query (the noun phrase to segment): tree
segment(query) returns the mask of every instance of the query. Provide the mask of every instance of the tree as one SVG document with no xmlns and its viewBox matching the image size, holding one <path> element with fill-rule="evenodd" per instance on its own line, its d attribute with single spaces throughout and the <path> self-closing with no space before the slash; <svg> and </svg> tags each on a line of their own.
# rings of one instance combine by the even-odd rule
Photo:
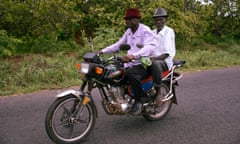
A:
<svg viewBox="0 0 240 144">
<path fill-rule="evenodd" d="M 240 14 L 239 16 L 240 10 L 240 1 L 238 0 L 212 0 L 212 4 L 211 4 L 207 7 L 210 7 L 213 11 L 212 15 L 209 17 L 210 23 L 209 29 L 212 33 L 213 35 L 221 37 L 222 36 L 230 35 L 235 37 L 235 38 L 239 37 L 240 29 L 239 31 L 240 23 Z"/>
<path fill-rule="evenodd" d="M 197 0 L 127 0 L 129 1 L 116 0 L 34 0 L 30 1 L 26 0 L 16 1 L 0 0 L 0 30 L 6 31 L 8 37 L 12 37 L 26 40 L 39 39 L 47 39 L 49 42 L 58 40 L 62 41 L 66 41 L 75 39 L 77 43 L 84 46 L 86 38 L 92 37 L 97 39 L 101 37 L 100 42 L 106 42 L 105 45 L 116 40 L 122 35 L 125 28 L 125 22 L 123 18 L 125 14 L 125 9 L 132 7 L 139 8 L 141 12 L 142 17 L 141 21 L 152 28 L 154 28 L 152 17 L 154 10 L 158 7 L 162 7 L 166 9 L 169 16 L 167 24 L 175 30 L 176 34 L 177 43 L 183 43 L 190 42 L 194 39 L 201 39 L 210 37 L 223 38 L 227 37 L 237 39 L 239 39 L 240 28 L 240 20 L 239 11 L 240 7 L 239 0 L 205 0 L 208 4 L 203 4 Z"/>
</svg>

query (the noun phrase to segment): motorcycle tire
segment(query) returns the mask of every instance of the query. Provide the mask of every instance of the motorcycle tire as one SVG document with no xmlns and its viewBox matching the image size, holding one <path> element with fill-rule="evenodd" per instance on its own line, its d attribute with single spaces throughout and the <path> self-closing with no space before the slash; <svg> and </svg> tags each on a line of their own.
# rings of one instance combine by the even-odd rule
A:
<svg viewBox="0 0 240 144">
<path fill-rule="evenodd" d="M 48 135 L 52 141 L 56 143 L 67 144 L 73 144 L 78 143 L 82 141 L 87 137 L 94 127 L 96 120 L 96 110 L 94 104 L 92 103 L 91 102 L 84 106 L 79 98 L 78 98 L 73 95 L 69 95 L 55 100 L 48 110 L 45 120 L 45 128 L 47 132 Z M 80 106 L 79 110 L 77 110 L 76 114 L 73 114 L 76 109 L 77 106 Z"/>
<path fill-rule="evenodd" d="M 144 118 L 151 121 L 161 120 L 161 119 L 165 118 L 165 117 L 169 112 L 172 106 L 172 101 L 171 99 L 167 101 L 166 101 L 161 104 L 154 110 L 155 112 L 154 114 L 148 113 L 143 115 Z M 161 99 L 163 97 L 160 97 L 165 95 L 168 94 L 170 90 L 169 85 L 169 83 L 167 82 L 163 82 L 161 85 L 161 92 L 162 94 L 160 95 L 162 96 L 156 96 L 155 101 L 157 101 Z"/>
</svg>

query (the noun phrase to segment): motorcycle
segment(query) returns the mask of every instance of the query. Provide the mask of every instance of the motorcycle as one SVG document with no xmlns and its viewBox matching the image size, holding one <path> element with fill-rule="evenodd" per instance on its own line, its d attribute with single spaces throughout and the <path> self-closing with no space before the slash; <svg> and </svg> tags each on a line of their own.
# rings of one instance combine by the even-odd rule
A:
<svg viewBox="0 0 240 144">
<path fill-rule="evenodd" d="M 135 101 L 134 98 L 134 92 L 125 76 L 127 70 L 124 66 L 124 63 L 120 57 L 114 54 L 109 58 L 105 58 L 95 53 L 89 52 L 83 56 L 84 61 L 77 65 L 79 72 L 83 75 L 82 84 L 79 90 L 67 90 L 57 95 L 57 99 L 52 104 L 49 108 L 45 120 L 45 127 L 48 135 L 53 142 L 67 144 L 79 143 L 88 136 L 93 129 L 98 115 L 96 106 L 95 105 L 93 97 L 98 96 L 94 93 L 91 93 L 95 87 L 99 90 L 102 102 L 102 106 L 105 112 L 110 115 L 128 115 L 137 116 L 130 111 Z M 171 109 L 172 103 L 177 104 L 175 89 L 183 75 L 176 72 L 175 69 L 182 67 L 186 62 L 182 60 L 174 61 L 173 67 L 169 70 L 162 73 L 161 95 L 156 95 L 156 91 L 153 85 L 152 77 L 150 76 L 143 80 L 142 81 L 142 87 L 147 94 L 151 99 L 151 100 L 143 104 L 142 111 L 139 115 L 144 117 L 146 119 L 152 121 L 163 119 Z"/>
</svg>

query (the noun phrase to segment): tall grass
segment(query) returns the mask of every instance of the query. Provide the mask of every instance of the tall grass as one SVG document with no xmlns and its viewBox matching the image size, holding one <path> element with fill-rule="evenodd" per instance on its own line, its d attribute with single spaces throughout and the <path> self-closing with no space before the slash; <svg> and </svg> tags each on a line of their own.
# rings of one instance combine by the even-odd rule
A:
<svg viewBox="0 0 240 144">
<path fill-rule="evenodd" d="M 65 87 L 76 86 L 81 84 L 81 78 L 80 74 L 76 71 L 75 65 L 82 60 L 81 55 L 88 50 L 80 50 L 82 51 L 70 53 L 56 52 L 53 54 L 44 55 L 36 54 L 21 56 L 16 57 L 7 59 L 0 59 L 0 96 L 16 94 L 25 93 L 43 89 L 63 88 Z M 183 59 L 187 61 L 186 65 L 181 69 L 184 71 L 191 71 L 202 70 L 235 66 L 240 66 L 240 45 L 223 46 L 205 45 L 202 44 L 190 49 L 177 49 L 177 53 L 175 59 Z"/>
<path fill-rule="evenodd" d="M 189 71 L 204 70 L 218 68 L 223 68 L 235 66 L 240 66 L 240 58 L 239 60 L 240 54 L 240 46 L 238 45 L 232 45 L 227 47 L 221 48 L 222 47 L 217 47 L 211 46 L 209 49 L 209 44 L 207 47 L 201 48 L 196 47 L 196 49 L 194 50 L 181 50 L 177 51 L 177 53 L 175 59 L 183 59 L 187 61 L 186 66 L 185 64 L 184 70 Z"/>
<path fill-rule="evenodd" d="M 9 60 L 4 60 L 0 62 L 0 70 L 1 68 L 0 75 L 1 75 L 0 80 L 0 95 L 9 95 L 15 93 L 22 93 L 29 92 L 41 89 L 46 89 L 66 87 L 75 85 L 79 85 L 81 83 L 80 76 L 75 67 L 75 66 L 78 61 L 78 57 L 71 55 L 64 55 L 61 53 L 53 56 L 40 55 L 26 56 L 21 58 L 17 58 Z"/>
</svg>

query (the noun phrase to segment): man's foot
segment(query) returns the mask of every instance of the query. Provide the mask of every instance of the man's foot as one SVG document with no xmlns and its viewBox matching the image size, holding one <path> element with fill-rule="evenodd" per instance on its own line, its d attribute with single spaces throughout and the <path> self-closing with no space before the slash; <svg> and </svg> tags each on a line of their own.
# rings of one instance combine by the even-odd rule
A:
<svg viewBox="0 0 240 144">
<path fill-rule="evenodd" d="M 142 110 L 142 103 L 138 102 L 135 102 L 133 105 L 131 111 L 130 109 L 130 113 L 131 113 L 135 115 L 141 114 Z"/>
</svg>

